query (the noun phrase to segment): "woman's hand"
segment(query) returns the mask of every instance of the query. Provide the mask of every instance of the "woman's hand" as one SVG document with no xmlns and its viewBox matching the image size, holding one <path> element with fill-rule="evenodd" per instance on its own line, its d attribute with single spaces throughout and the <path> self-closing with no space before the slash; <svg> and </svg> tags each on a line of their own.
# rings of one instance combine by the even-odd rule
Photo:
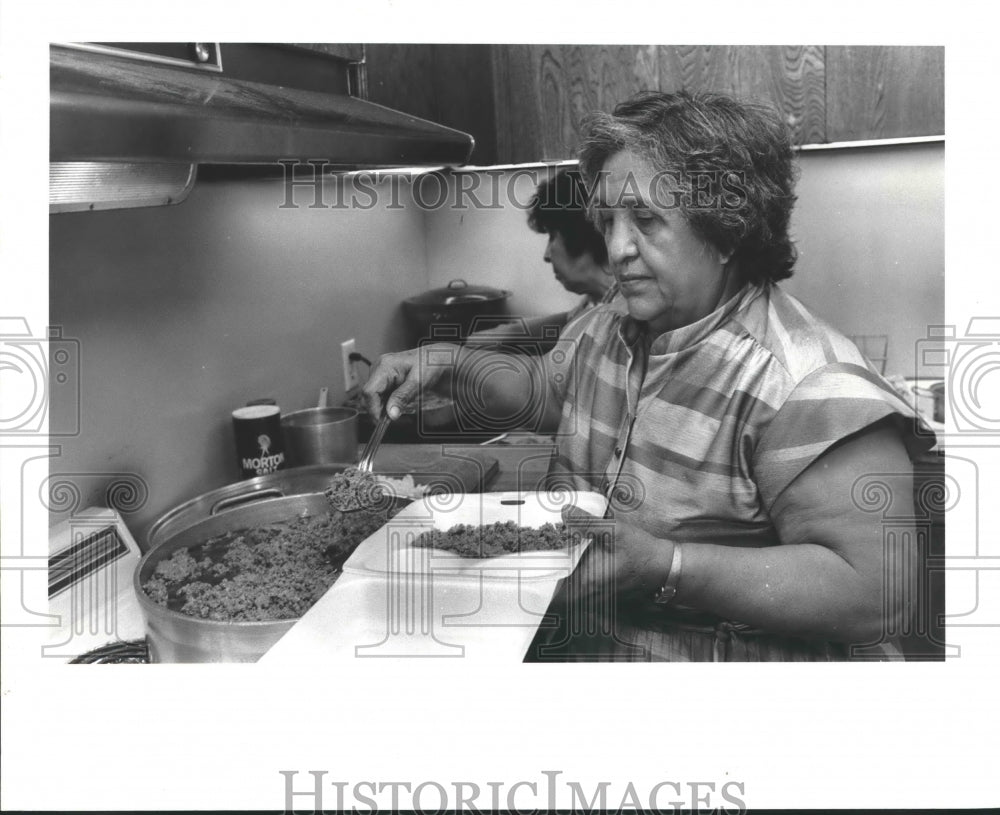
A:
<svg viewBox="0 0 1000 815">
<path fill-rule="evenodd" d="M 563 508 L 562 517 L 570 530 L 592 537 L 592 542 L 574 573 L 574 585 L 584 596 L 599 597 L 607 608 L 611 597 L 633 601 L 651 601 L 657 591 L 663 584 L 669 572 L 673 554 L 673 544 L 620 520 L 599 518 L 575 506 Z"/>
<path fill-rule="evenodd" d="M 391 419 L 396 420 L 409 405 L 425 390 L 434 386 L 450 373 L 457 359 L 458 347 L 445 343 L 437 343 L 418 348 L 381 356 L 362 389 L 362 394 L 371 415 L 376 418 L 380 417 L 384 408 Z"/>
</svg>

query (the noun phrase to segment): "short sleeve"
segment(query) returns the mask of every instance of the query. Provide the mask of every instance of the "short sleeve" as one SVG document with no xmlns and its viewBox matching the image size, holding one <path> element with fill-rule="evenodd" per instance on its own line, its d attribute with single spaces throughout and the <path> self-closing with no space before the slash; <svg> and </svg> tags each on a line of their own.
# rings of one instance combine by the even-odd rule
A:
<svg viewBox="0 0 1000 815">
<path fill-rule="evenodd" d="M 575 363 L 577 351 L 584 335 L 582 321 L 570 319 L 552 348 L 544 355 L 545 375 L 549 398 L 560 404 L 565 400 L 569 386 L 573 379 L 573 367 Z"/>
<path fill-rule="evenodd" d="M 578 363 L 584 366 L 601 355 L 600 349 L 604 349 L 617 327 L 620 316 L 608 306 L 598 305 L 585 311 L 567 323 L 555 344 L 544 356 L 549 397 L 561 404 L 573 389 L 577 374 L 576 367 Z"/>
<path fill-rule="evenodd" d="M 886 418 L 894 418 L 911 459 L 930 449 L 935 443 L 934 434 L 887 382 L 863 367 L 849 363 L 834 363 L 814 371 L 795 387 L 773 417 L 760 437 L 753 455 L 754 479 L 768 512 L 779 495 L 797 476 L 834 444 Z"/>
</svg>

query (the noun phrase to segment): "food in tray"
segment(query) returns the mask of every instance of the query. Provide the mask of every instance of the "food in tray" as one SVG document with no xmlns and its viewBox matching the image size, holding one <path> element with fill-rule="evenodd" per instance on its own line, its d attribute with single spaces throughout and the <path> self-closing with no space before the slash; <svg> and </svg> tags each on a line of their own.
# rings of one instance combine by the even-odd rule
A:
<svg viewBox="0 0 1000 815">
<path fill-rule="evenodd" d="M 512 521 L 482 525 L 458 524 L 445 531 L 433 530 L 420 534 L 414 542 L 414 546 L 431 547 L 453 552 L 463 557 L 474 558 L 488 558 L 503 555 L 537 551 L 549 551 L 565 549 L 580 540 L 580 534 L 571 532 L 564 523 L 546 523 L 537 528 L 521 526 Z"/>
<path fill-rule="evenodd" d="M 197 618 L 231 622 L 295 619 L 311 607 L 339 577 L 343 562 L 359 543 L 382 526 L 398 511 L 398 507 L 387 507 L 380 510 L 338 511 L 224 533 L 200 544 L 180 549 L 158 563 L 142 588 L 153 601 L 170 609 Z"/>
<path fill-rule="evenodd" d="M 354 467 L 349 467 L 331 478 L 330 484 L 324 493 L 334 508 L 343 511 L 349 511 L 365 508 L 375 508 L 386 504 L 387 500 L 393 497 L 413 500 L 422 497 L 429 488 L 424 485 L 416 485 L 412 476 L 408 474 L 400 478 L 363 472 Z"/>
</svg>

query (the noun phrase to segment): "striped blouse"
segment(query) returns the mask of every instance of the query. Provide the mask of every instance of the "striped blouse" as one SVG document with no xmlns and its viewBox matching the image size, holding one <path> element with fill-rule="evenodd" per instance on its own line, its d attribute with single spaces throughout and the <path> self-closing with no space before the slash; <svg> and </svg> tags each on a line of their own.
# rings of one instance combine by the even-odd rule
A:
<svg viewBox="0 0 1000 815">
<path fill-rule="evenodd" d="M 800 302 L 776 286 L 747 286 L 719 309 L 696 322 L 645 341 L 641 323 L 607 306 L 599 306 L 566 327 L 558 347 L 548 354 L 550 397 L 562 401 L 562 416 L 556 438 L 558 450 L 550 472 L 550 484 L 567 483 L 608 493 L 616 516 L 659 537 L 680 541 L 759 546 L 778 542 L 768 514 L 779 494 L 811 463 L 834 443 L 888 416 L 897 416 L 911 456 L 933 445 L 933 436 L 892 388 L 870 365 L 852 342 L 809 313 Z"/>
</svg>

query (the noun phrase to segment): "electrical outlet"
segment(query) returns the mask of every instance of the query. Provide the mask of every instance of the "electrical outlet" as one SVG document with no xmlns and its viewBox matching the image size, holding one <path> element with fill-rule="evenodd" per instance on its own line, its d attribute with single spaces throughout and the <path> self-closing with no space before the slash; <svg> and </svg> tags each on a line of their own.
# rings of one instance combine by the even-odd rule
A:
<svg viewBox="0 0 1000 815">
<path fill-rule="evenodd" d="M 354 338 L 341 342 L 342 360 L 345 392 L 350 390 L 359 386 L 360 382 L 355 363 L 350 359 L 350 355 L 355 352 L 355 340 Z"/>
</svg>

